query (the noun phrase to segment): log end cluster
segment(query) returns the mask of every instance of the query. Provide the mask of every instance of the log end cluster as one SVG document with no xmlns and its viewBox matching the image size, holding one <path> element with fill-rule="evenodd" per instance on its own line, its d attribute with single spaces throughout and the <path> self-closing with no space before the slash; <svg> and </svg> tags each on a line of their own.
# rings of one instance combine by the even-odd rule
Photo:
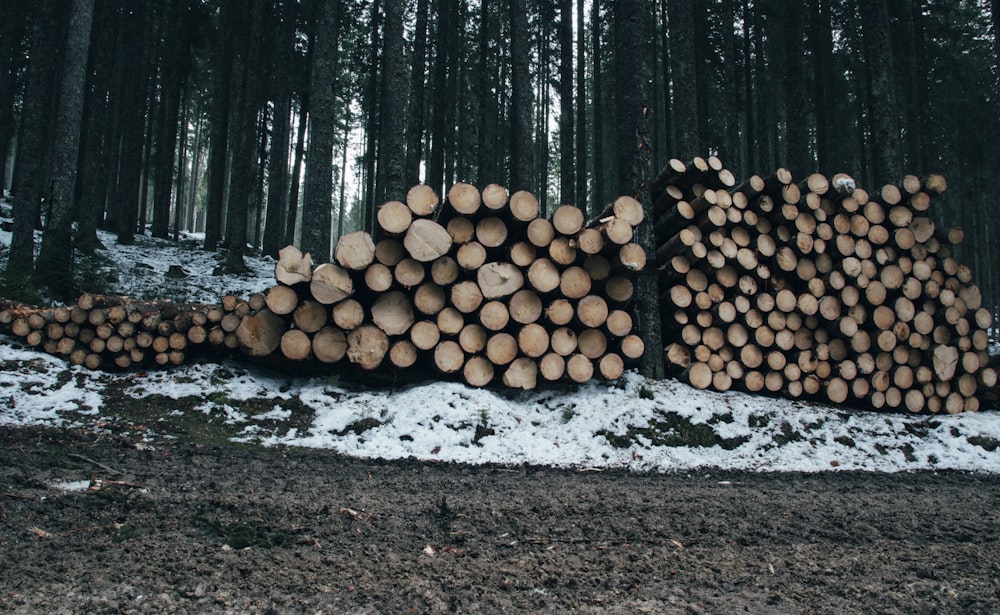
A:
<svg viewBox="0 0 1000 615">
<path fill-rule="evenodd" d="M 959 229 L 939 230 L 928 212 L 933 200 L 947 188 L 943 177 L 935 174 L 921 180 L 913 175 L 871 191 L 862 190 L 850 176 L 813 174 L 796 184 L 786 168 L 765 177 L 754 176 L 736 187 L 730 176 L 696 158 L 689 165 L 675 160 L 654 182 L 654 208 L 666 360 L 695 388 L 736 389 L 794 398 L 808 398 L 865 408 L 937 413 L 979 410 L 983 399 L 995 398 L 996 372 L 987 354 L 992 317 L 972 279 L 971 270 L 954 259 L 951 248 L 964 238 Z"/>
</svg>

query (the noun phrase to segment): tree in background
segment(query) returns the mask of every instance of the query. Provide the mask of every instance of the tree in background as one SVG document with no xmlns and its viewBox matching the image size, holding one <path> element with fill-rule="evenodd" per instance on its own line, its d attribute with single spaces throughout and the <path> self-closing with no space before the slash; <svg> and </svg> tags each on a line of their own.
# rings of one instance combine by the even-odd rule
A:
<svg viewBox="0 0 1000 615">
<path fill-rule="evenodd" d="M 86 66 L 95 0 L 72 0 L 66 44 L 66 57 L 60 82 L 58 103 L 54 126 L 52 171 L 47 208 L 47 218 L 39 254 L 36 264 L 36 275 L 41 285 L 45 285 L 53 296 L 67 301 L 74 293 L 73 276 L 72 227 L 74 219 L 74 197 L 83 110 Z"/>
</svg>

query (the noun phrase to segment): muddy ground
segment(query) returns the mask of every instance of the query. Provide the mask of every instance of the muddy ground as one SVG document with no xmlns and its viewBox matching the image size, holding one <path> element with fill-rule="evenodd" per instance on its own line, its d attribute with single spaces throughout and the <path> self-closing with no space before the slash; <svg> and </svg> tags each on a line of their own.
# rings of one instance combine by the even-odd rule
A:
<svg viewBox="0 0 1000 615">
<path fill-rule="evenodd" d="M 840 473 L 813 475 L 716 472 L 658 475 L 357 460 L 322 451 L 181 442 L 140 445 L 124 438 L 79 431 L 0 428 L 0 611 L 16 613 L 494 613 L 507 612 L 648 613 L 1000 613 L 1000 477 L 946 472 L 895 475 Z M 51 485 L 74 480 L 88 489 L 62 492 Z"/>
</svg>

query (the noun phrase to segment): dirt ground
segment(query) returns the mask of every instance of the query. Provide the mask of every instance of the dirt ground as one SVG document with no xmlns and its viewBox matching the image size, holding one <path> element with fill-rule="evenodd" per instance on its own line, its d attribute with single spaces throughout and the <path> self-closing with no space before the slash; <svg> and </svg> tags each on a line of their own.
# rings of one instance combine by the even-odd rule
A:
<svg viewBox="0 0 1000 615">
<path fill-rule="evenodd" d="M 0 428 L 0 611 L 15 613 L 541 613 L 1000 613 L 1000 476 L 942 473 L 892 475 L 843 473 L 813 475 L 716 472 L 644 475 L 521 467 L 473 467 L 428 463 L 357 460 L 322 451 L 183 443 L 139 445 L 119 437 L 61 430 Z M 60 491 L 51 486 L 59 481 L 84 481 L 85 491 Z"/>
</svg>

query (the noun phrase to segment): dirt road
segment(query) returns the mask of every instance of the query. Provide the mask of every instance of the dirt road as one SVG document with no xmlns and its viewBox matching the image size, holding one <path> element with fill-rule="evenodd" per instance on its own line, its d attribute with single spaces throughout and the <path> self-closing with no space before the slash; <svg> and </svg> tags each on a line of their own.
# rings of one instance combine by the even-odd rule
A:
<svg viewBox="0 0 1000 615">
<path fill-rule="evenodd" d="M 0 430 L 0 611 L 16 613 L 494 613 L 506 612 L 649 613 L 1000 613 L 1000 477 L 954 473 L 889 475 L 841 473 L 815 475 L 718 473 L 652 475 L 354 460 L 321 451 L 161 443 L 141 451 L 131 442 L 86 433 L 23 428 Z M 86 490 L 64 491 L 51 486 L 74 481 Z"/>
</svg>

